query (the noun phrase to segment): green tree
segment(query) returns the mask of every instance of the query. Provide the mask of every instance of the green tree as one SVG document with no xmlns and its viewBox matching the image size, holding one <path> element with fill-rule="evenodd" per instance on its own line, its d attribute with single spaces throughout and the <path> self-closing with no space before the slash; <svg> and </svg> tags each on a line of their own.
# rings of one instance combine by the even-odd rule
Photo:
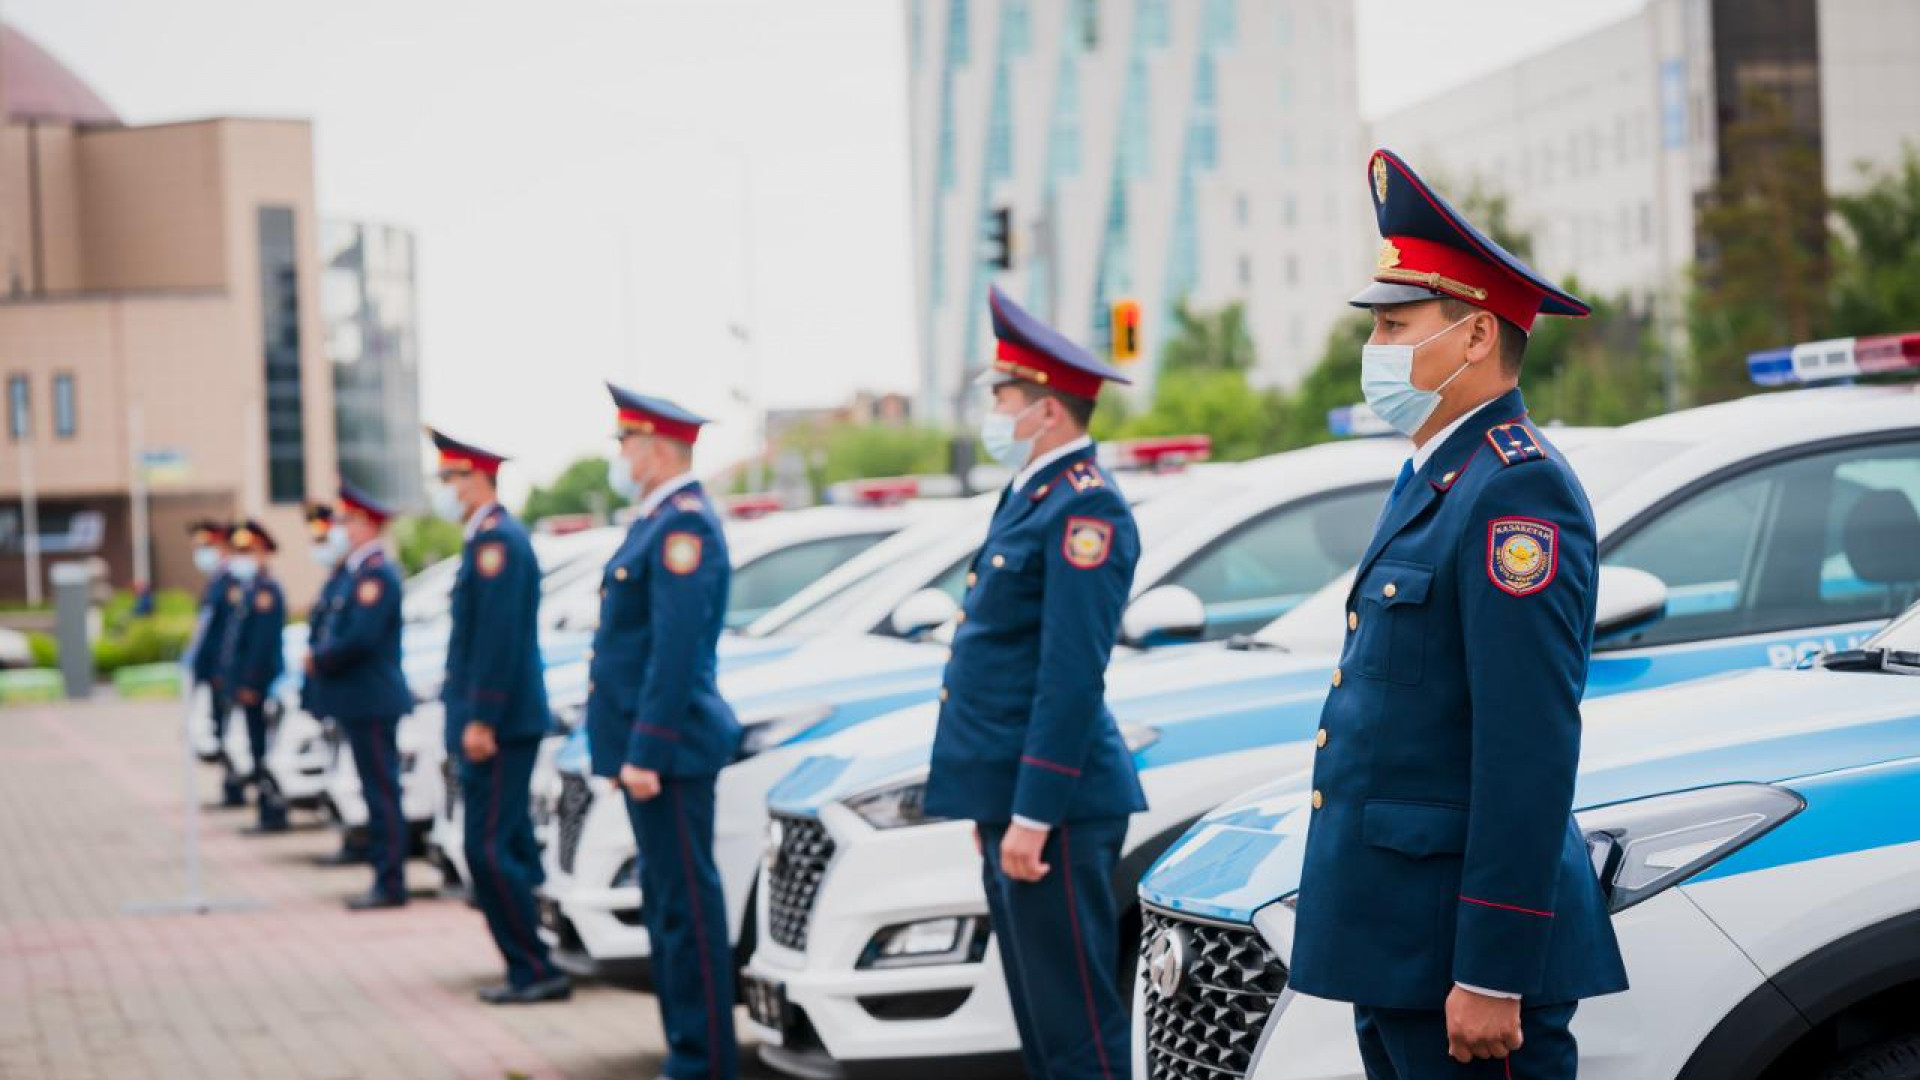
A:
<svg viewBox="0 0 1920 1080">
<path fill-rule="evenodd" d="M 535 486 L 528 496 L 521 515 L 522 519 L 532 525 L 543 518 L 557 515 L 587 513 L 601 518 L 620 503 L 607 480 L 607 458 L 588 457 L 575 460 L 548 486 Z"/>
<path fill-rule="evenodd" d="M 1833 197 L 1832 208 L 1840 226 L 1836 236 L 1830 325 L 1825 332 L 1835 336 L 1869 335 L 1920 330 L 1920 151 L 1909 143 L 1898 166 L 1884 172 L 1861 168 L 1864 187 L 1855 194 Z"/>
<path fill-rule="evenodd" d="M 1340 318 L 1331 329 L 1319 360 L 1289 396 L 1289 446 L 1304 446 L 1330 440 L 1333 436 L 1327 425 L 1327 414 L 1334 408 L 1351 405 L 1361 400 L 1361 352 L 1373 328 L 1372 315 L 1356 310 Z"/>
<path fill-rule="evenodd" d="M 1657 414 L 1665 410 L 1664 392 L 1650 318 L 1636 313 L 1619 298 L 1600 296 L 1591 300 L 1592 313 L 1584 319 L 1544 318 L 1537 321 L 1526 350 L 1522 379 L 1530 412 L 1544 422 L 1613 426 Z M 1567 279 L 1566 288 L 1576 296 L 1585 296 L 1576 279 Z"/>
<path fill-rule="evenodd" d="M 1743 358 L 1754 351 L 1817 338 L 1824 327 L 1831 270 L 1825 225 L 1827 208 L 1818 147 L 1795 129 L 1787 107 L 1774 95 L 1756 91 L 1745 97 L 1744 117 L 1726 128 L 1722 175 L 1706 195 L 1697 229 L 1703 253 L 1690 296 L 1688 327 L 1693 366 L 1688 382 L 1697 400 L 1719 401 L 1751 391 Z"/>
<path fill-rule="evenodd" d="M 784 448 L 798 451 L 805 462 L 809 480 L 816 498 L 823 497 L 826 487 L 845 480 L 946 472 L 949 467 L 949 436 L 939 429 L 909 425 L 863 425 L 837 423 L 797 427 L 784 439 Z"/>
<path fill-rule="evenodd" d="M 1286 445 L 1287 420 L 1285 399 L 1275 390 L 1256 390 L 1248 385 L 1245 374 L 1236 370 L 1200 370 L 1169 376 L 1165 372 L 1157 382 L 1152 408 L 1114 424 L 1103 437 L 1128 438 L 1199 433 L 1208 434 L 1212 440 L 1212 457 L 1216 460 L 1237 461 L 1273 452 Z"/>
<path fill-rule="evenodd" d="M 1159 356 L 1159 377 L 1202 371 L 1249 371 L 1254 365 L 1255 345 L 1248 329 L 1244 302 L 1236 301 L 1216 310 L 1195 312 L 1184 298 L 1174 305 L 1172 333 L 1162 347 Z"/>
<path fill-rule="evenodd" d="M 438 561 L 459 553 L 463 544 L 463 531 L 459 524 L 434 517 L 406 517 L 397 520 L 392 527 L 392 534 L 405 574 L 411 575 Z"/>
</svg>

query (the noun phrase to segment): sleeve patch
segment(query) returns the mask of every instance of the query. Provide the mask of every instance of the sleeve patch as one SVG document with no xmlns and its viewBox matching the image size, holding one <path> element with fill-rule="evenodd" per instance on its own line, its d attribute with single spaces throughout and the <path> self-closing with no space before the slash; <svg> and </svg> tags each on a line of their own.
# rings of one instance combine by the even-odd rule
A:
<svg viewBox="0 0 1920 1080">
<path fill-rule="evenodd" d="M 1110 554 L 1113 536 L 1113 525 L 1105 520 L 1083 517 L 1072 517 L 1067 520 L 1062 549 L 1064 556 L 1070 565 L 1082 569 L 1092 569 L 1104 564 Z"/>
<path fill-rule="evenodd" d="M 274 597 L 268 589 L 261 589 L 254 594 L 254 609 L 259 612 L 271 612 L 274 607 Z"/>
<path fill-rule="evenodd" d="M 1514 422 L 1496 426 L 1488 430 L 1486 438 L 1499 457 L 1503 465 L 1510 466 L 1527 461 L 1541 459 L 1547 456 L 1531 431 L 1524 423 Z"/>
<path fill-rule="evenodd" d="M 1494 586 L 1514 596 L 1526 596 L 1543 590 L 1553 579 L 1557 570 L 1558 530 L 1556 525 L 1530 518 L 1509 517 L 1492 520 L 1488 526 L 1488 575 Z"/>
<path fill-rule="evenodd" d="M 491 578 L 499 575 L 505 567 L 506 555 L 504 544 L 500 542 L 489 542 L 480 546 L 475 553 L 475 566 L 480 575 Z"/>
<path fill-rule="evenodd" d="M 380 581 L 376 578 L 368 578 L 361 581 L 356 590 L 356 599 L 362 606 L 370 606 L 378 602 L 382 594 L 382 587 Z"/>
<path fill-rule="evenodd" d="M 703 544 L 699 536 L 685 532 L 674 532 L 667 535 L 662 546 L 664 567 L 676 575 L 690 574 L 700 567 Z"/>
</svg>

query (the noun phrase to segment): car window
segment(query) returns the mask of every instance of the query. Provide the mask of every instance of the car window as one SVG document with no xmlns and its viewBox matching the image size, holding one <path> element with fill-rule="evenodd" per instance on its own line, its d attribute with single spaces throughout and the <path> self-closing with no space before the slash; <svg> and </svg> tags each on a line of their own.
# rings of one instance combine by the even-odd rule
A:
<svg viewBox="0 0 1920 1080">
<path fill-rule="evenodd" d="M 1636 647 L 1890 618 L 1913 602 L 1920 587 L 1920 444 L 1897 444 L 1826 451 L 1771 464 L 1713 485 L 1635 525 L 1603 556 L 1603 564 L 1633 567 L 1658 576 L 1670 589 L 1668 616 L 1639 633 L 1608 644 L 1610 648 Z"/>
<path fill-rule="evenodd" d="M 871 547 L 886 536 L 885 531 L 829 537 L 793 544 L 774 550 L 733 571 L 726 622 L 729 629 L 744 626 L 786 600 L 837 566 Z"/>
<path fill-rule="evenodd" d="M 1206 638 L 1213 639 L 1252 631 L 1284 613 L 1359 561 L 1364 553 L 1389 485 L 1369 485 L 1285 505 L 1248 521 L 1219 538 L 1167 577 L 1165 584 L 1184 586 L 1200 598 L 1207 611 Z"/>
</svg>

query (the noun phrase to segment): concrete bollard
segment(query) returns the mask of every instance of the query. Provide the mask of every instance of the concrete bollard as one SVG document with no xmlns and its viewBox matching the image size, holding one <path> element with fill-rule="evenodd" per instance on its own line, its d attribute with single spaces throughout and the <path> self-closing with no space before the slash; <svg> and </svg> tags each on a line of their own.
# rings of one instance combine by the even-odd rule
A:
<svg viewBox="0 0 1920 1080">
<path fill-rule="evenodd" d="M 92 567 L 79 561 L 53 564 L 49 572 L 54 594 L 56 617 L 56 636 L 59 650 L 60 666 L 68 699 L 85 698 L 91 694 L 94 678 L 92 649 L 89 641 L 88 630 L 93 580 Z"/>
</svg>

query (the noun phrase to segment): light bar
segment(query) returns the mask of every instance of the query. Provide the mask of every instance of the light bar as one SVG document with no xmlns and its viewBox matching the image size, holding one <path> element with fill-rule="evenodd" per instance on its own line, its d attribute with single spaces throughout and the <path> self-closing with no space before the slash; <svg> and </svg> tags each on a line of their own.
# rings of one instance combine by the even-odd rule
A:
<svg viewBox="0 0 1920 1080">
<path fill-rule="evenodd" d="M 897 505 L 918 495 L 920 491 L 920 481 L 916 476 L 880 478 L 848 482 L 844 489 L 850 501 L 859 504 L 877 506 Z"/>
<path fill-rule="evenodd" d="M 1189 464 L 1208 460 L 1211 455 L 1211 437 L 1206 434 L 1183 435 L 1119 440 L 1104 445 L 1106 460 L 1115 468 L 1170 470 Z"/>
<path fill-rule="evenodd" d="M 744 520 L 753 520 L 784 509 L 784 499 L 776 493 L 763 493 L 737 496 L 727 500 L 727 510 L 731 516 Z"/>
<path fill-rule="evenodd" d="M 1337 407 L 1329 410 L 1327 414 L 1328 427 L 1331 433 L 1340 437 L 1372 437 L 1394 434 L 1393 429 L 1366 404 L 1357 403 L 1350 406 Z"/>
<path fill-rule="evenodd" d="M 1751 381 L 1760 386 L 1804 385 L 1871 375 L 1920 371 L 1920 333 L 1831 339 L 1760 351 L 1750 354 L 1747 361 Z"/>
</svg>

